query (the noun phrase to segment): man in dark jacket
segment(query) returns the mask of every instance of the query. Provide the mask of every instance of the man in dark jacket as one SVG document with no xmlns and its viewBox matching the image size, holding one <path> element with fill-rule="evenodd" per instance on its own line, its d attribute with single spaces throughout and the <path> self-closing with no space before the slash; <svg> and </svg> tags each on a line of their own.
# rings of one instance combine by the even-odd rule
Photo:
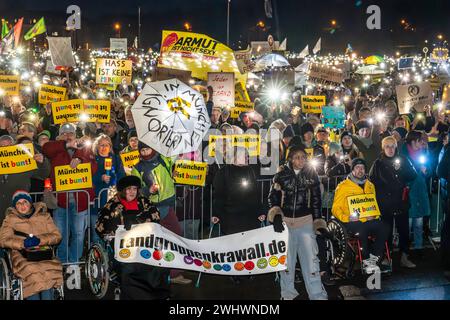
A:
<svg viewBox="0 0 450 320">
<path fill-rule="evenodd" d="M 445 270 L 445 273 L 448 278 L 450 278 L 450 198 L 448 194 L 448 188 L 450 181 L 450 146 L 448 143 L 447 145 L 442 158 L 439 163 L 437 170 L 438 177 L 446 181 L 447 200 L 444 206 L 444 212 L 446 213 L 443 226 L 441 232 L 441 248 L 442 258 Z M 450 133 L 449 136 L 450 139 Z"/>
<path fill-rule="evenodd" d="M 280 168 L 278 173 L 274 176 L 268 199 L 270 209 L 268 215 L 268 221 L 273 223 L 275 231 L 280 232 L 284 231 L 283 220 L 289 229 L 289 245 L 286 271 L 281 272 L 280 283 L 282 299 L 291 300 L 297 297 L 298 293 L 294 285 L 296 258 L 299 257 L 304 281 L 310 300 L 327 299 L 327 294 L 321 282 L 319 263 L 317 257 L 318 248 L 315 234 L 326 228 L 326 223 L 321 216 L 321 198 L 319 178 L 314 169 L 307 164 L 307 155 L 302 145 L 294 145 L 288 149 L 288 163 Z"/>
<path fill-rule="evenodd" d="M 408 212 L 405 185 L 415 179 L 417 174 L 415 169 L 409 160 L 405 156 L 398 155 L 396 139 L 391 136 L 383 139 L 382 144 L 383 151 L 379 158 L 375 161 L 370 171 L 369 176 L 370 181 L 375 185 L 377 202 L 380 208 L 383 221 L 389 225 L 390 234 L 388 242 L 392 251 L 393 249 L 392 236 L 394 218 L 399 235 L 399 243 L 401 254 L 400 266 L 407 268 L 416 268 L 415 264 L 408 259 L 409 247 L 409 229 Z"/>
</svg>

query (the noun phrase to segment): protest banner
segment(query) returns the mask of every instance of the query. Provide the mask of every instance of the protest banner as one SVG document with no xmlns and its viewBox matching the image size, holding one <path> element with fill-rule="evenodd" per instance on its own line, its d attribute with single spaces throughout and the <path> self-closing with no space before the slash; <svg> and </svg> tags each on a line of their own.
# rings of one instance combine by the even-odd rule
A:
<svg viewBox="0 0 450 320">
<path fill-rule="evenodd" d="M 0 78 L 0 91 L 1 91 L 7 96 L 15 95 L 19 95 L 20 81 L 19 76 L 9 75 L 1 75 Z"/>
<path fill-rule="evenodd" d="M 217 144 L 220 144 L 222 146 L 229 144 L 231 145 L 231 141 L 232 137 L 231 135 L 224 136 L 226 135 L 210 135 L 209 137 L 208 150 L 208 155 L 211 157 L 215 157 L 216 155 L 216 150 Z M 216 141 L 220 140 L 220 143 Z"/>
<path fill-rule="evenodd" d="M 230 72 L 224 73 L 219 72 L 215 73 L 210 72 L 208 75 L 208 86 L 211 86 L 213 89 L 213 102 L 215 107 L 226 108 L 230 108 L 234 106 L 235 96 L 235 74 Z"/>
<path fill-rule="evenodd" d="M 322 124 L 323 124 L 325 128 L 332 128 L 337 129 L 344 128 L 345 126 L 345 112 L 344 107 L 332 106 L 326 106 L 322 107 Z"/>
<path fill-rule="evenodd" d="M 307 159 L 310 160 L 313 158 L 314 153 L 314 149 L 312 148 L 305 148 L 306 156 L 307 154 Z"/>
<path fill-rule="evenodd" d="M 175 163 L 174 177 L 175 183 L 180 184 L 198 186 L 204 186 L 206 181 L 207 163 L 205 162 L 200 162 L 185 160 L 177 160 Z"/>
<path fill-rule="evenodd" d="M 37 164 L 33 157 L 34 157 L 34 149 L 33 144 L 29 143 L 30 144 L 22 144 L 11 146 L 4 147 L 0 147 L 0 175 L 8 174 L 12 174 L 25 172 L 37 169 Z"/>
<path fill-rule="evenodd" d="M 326 97 L 324 96 L 306 96 L 302 95 L 301 98 L 302 112 L 305 113 L 321 113 L 322 111 L 322 107 L 326 105 Z"/>
<path fill-rule="evenodd" d="M 121 153 L 120 156 L 124 169 L 127 175 L 131 175 L 131 169 L 139 162 L 140 156 L 138 149 L 133 151 L 128 152 L 124 153 Z"/>
<path fill-rule="evenodd" d="M 55 66 L 74 67 L 77 65 L 73 56 L 71 42 L 71 37 L 47 37 L 48 42 L 50 51 L 52 64 Z"/>
<path fill-rule="evenodd" d="M 127 84 L 131 84 L 132 78 L 132 60 L 127 60 L 111 59 L 97 58 L 96 61 L 96 83 L 101 84 L 122 84 L 124 80 Z"/>
<path fill-rule="evenodd" d="M 236 82 L 240 82 L 245 86 L 247 76 L 240 73 L 234 58 L 233 50 L 216 40 L 206 35 L 202 34 L 188 32 L 163 30 L 162 33 L 160 56 L 158 60 L 158 67 L 191 71 L 193 77 L 207 81 L 207 72 L 235 72 Z"/>
<path fill-rule="evenodd" d="M 87 120 L 83 119 L 86 123 L 87 122 L 110 123 L 111 106 L 111 102 L 108 100 L 83 100 L 84 112 L 87 116 Z"/>
<path fill-rule="evenodd" d="M 81 112 L 83 112 L 83 99 L 71 99 L 73 100 L 68 100 L 57 102 L 52 102 L 52 112 L 54 124 L 60 124 L 68 122 L 78 122 Z"/>
<path fill-rule="evenodd" d="M 252 72 L 255 66 L 255 61 L 251 60 L 252 55 L 250 46 L 246 50 L 234 51 L 234 56 L 239 70 L 241 74 L 246 74 L 244 73 Z"/>
<path fill-rule="evenodd" d="M 344 74 L 342 70 L 338 69 L 333 66 L 324 65 L 311 63 L 309 66 L 308 75 L 308 81 L 314 83 L 331 84 L 338 85 L 342 83 L 344 79 Z"/>
<path fill-rule="evenodd" d="M 423 112 L 424 106 L 427 105 L 432 105 L 433 98 L 430 83 L 424 82 L 422 83 L 415 83 L 407 85 L 400 85 L 396 86 L 396 90 L 398 103 L 399 113 L 402 114 L 408 114 L 413 107 L 417 112 Z"/>
<path fill-rule="evenodd" d="M 173 269 L 182 269 L 220 275 L 240 275 L 261 274 L 282 271 L 286 269 L 288 246 L 288 232 L 287 228 L 281 233 L 275 232 L 271 226 L 216 238 L 201 240 L 192 240 L 184 238 L 155 223 L 142 223 L 144 224 L 133 225 L 129 231 L 120 226 L 116 231 L 114 243 L 116 261 L 123 263 L 139 263 Z"/>
<path fill-rule="evenodd" d="M 110 38 L 110 51 L 111 53 L 116 52 L 122 52 L 126 54 L 127 54 L 127 38 Z"/>
<path fill-rule="evenodd" d="M 39 96 L 38 100 L 39 104 L 43 104 L 44 105 L 48 103 L 49 102 L 56 102 L 60 101 L 65 100 L 66 92 L 66 88 L 62 87 L 55 86 L 51 85 L 43 84 L 40 87 L 39 92 Z"/>
<path fill-rule="evenodd" d="M 414 58 L 412 57 L 409 57 L 405 58 L 400 58 L 398 64 L 398 70 L 402 70 L 411 69 L 413 66 L 414 62 Z"/>
<path fill-rule="evenodd" d="M 68 165 L 62 166 L 57 166 L 54 168 L 55 172 L 55 188 L 57 192 L 64 191 L 84 189 L 88 188 L 92 188 L 92 180 L 91 163 L 82 163 L 84 164 L 79 164 L 76 168 L 72 168 Z"/>
<path fill-rule="evenodd" d="M 362 195 L 348 196 L 347 200 L 349 208 L 350 216 L 354 216 L 360 218 L 374 217 L 373 218 L 380 216 L 380 211 L 376 199 L 375 194 L 360 194 Z"/>
<path fill-rule="evenodd" d="M 255 156 L 259 156 L 260 152 L 260 144 L 261 146 L 260 136 L 255 134 L 256 135 L 248 134 L 241 134 L 239 135 L 232 135 L 232 142 L 231 146 L 234 147 L 239 147 L 244 148 L 248 151 L 248 155 L 251 157 Z"/>
<path fill-rule="evenodd" d="M 236 119 L 234 118 L 239 118 L 239 115 L 244 112 L 250 112 L 254 110 L 254 103 L 252 102 L 239 101 L 235 101 L 234 107 L 231 108 L 230 113 L 230 118 Z"/>
</svg>

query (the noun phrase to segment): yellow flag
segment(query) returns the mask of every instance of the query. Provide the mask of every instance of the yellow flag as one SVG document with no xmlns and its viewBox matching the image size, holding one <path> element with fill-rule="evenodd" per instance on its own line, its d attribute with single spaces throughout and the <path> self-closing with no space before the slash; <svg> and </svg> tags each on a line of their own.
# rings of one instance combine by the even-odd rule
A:
<svg viewBox="0 0 450 320">
<path fill-rule="evenodd" d="M 158 67 L 192 71 L 192 76 L 206 81 L 208 72 L 234 72 L 237 81 L 242 83 L 245 88 L 247 76 L 240 73 L 236 63 L 233 51 L 228 47 L 220 42 L 206 35 L 194 33 L 177 31 L 168 31 L 164 30 L 162 33 L 162 38 L 160 56 L 158 63 Z"/>
</svg>

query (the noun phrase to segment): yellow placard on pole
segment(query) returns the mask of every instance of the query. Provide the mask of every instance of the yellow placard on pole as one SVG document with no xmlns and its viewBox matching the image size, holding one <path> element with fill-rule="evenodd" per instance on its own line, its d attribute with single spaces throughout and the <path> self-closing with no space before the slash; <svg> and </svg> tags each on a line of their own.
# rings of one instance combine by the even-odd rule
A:
<svg viewBox="0 0 450 320">
<path fill-rule="evenodd" d="M 33 159 L 34 155 L 34 149 L 33 144 L 29 143 L 30 144 L 22 144 L 11 146 L 4 147 L 0 147 L 0 174 L 12 174 L 25 172 L 37 169 L 37 162 Z"/>
<path fill-rule="evenodd" d="M 122 84 L 123 79 L 127 84 L 131 84 L 132 78 L 132 61 L 130 60 L 108 59 L 100 58 L 96 60 L 96 83 L 101 84 Z"/>
<path fill-rule="evenodd" d="M 348 196 L 347 200 L 349 208 L 350 216 L 356 216 L 360 218 L 358 219 L 371 217 L 375 218 L 380 216 L 380 212 L 379 207 L 376 200 L 375 194 L 360 194 L 362 195 Z"/>
<path fill-rule="evenodd" d="M 321 113 L 322 111 L 322 107 L 326 105 L 326 97 L 324 96 L 301 96 L 301 100 L 302 110 L 303 113 Z"/>
<path fill-rule="evenodd" d="M 205 186 L 207 167 L 207 163 L 203 162 L 198 162 L 186 160 L 179 160 L 175 162 L 174 178 L 176 183 L 181 184 L 199 186 Z"/>
<path fill-rule="evenodd" d="M 136 165 L 139 161 L 139 156 L 140 158 L 139 151 L 137 150 L 133 150 L 135 151 L 132 151 L 120 154 L 120 156 L 123 166 L 130 169 Z"/>
<path fill-rule="evenodd" d="M 250 112 L 254 110 L 254 103 L 250 102 L 242 101 L 235 101 L 235 105 L 230 110 L 230 118 L 238 118 L 241 113 L 246 112 Z"/>
<path fill-rule="evenodd" d="M 39 104 L 43 104 L 44 105 L 48 103 L 49 102 L 56 102 L 60 101 L 65 100 L 66 90 L 66 89 L 67 88 L 44 84 L 40 86 L 39 93 L 39 98 L 38 100 Z"/>
<path fill-rule="evenodd" d="M 111 102 L 108 100 L 84 100 L 84 112 L 88 117 L 87 122 L 110 123 L 111 106 Z"/>
<path fill-rule="evenodd" d="M 56 191 L 63 191 L 84 189 L 88 188 L 92 188 L 92 180 L 91 163 L 84 163 L 79 165 L 73 169 L 69 165 L 63 166 L 57 166 L 54 168 L 55 172 L 55 187 Z"/>
<path fill-rule="evenodd" d="M 8 96 L 15 95 L 19 95 L 20 81 L 19 76 L 7 75 L 4 75 L 0 76 L 0 87 L 1 91 L 3 91 L 4 95 Z"/>
<path fill-rule="evenodd" d="M 60 124 L 68 122 L 78 122 L 80 115 L 83 111 L 83 99 L 71 99 L 73 100 L 68 100 L 57 102 L 52 102 L 52 112 L 54 124 Z"/>
</svg>

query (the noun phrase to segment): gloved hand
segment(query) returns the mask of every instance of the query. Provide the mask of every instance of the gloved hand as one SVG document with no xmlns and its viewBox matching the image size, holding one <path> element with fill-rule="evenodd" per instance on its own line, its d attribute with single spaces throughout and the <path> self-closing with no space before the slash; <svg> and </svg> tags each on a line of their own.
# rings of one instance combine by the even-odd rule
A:
<svg viewBox="0 0 450 320">
<path fill-rule="evenodd" d="M 34 236 L 30 237 L 29 235 L 24 241 L 24 247 L 27 248 L 35 247 L 39 245 L 40 243 L 40 239 L 38 237 Z"/>
<path fill-rule="evenodd" d="M 284 228 L 283 224 L 282 217 L 280 214 L 276 214 L 273 220 L 273 224 L 274 230 L 275 232 L 279 232 L 279 233 L 283 232 L 285 228 Z"/>
</svg>

